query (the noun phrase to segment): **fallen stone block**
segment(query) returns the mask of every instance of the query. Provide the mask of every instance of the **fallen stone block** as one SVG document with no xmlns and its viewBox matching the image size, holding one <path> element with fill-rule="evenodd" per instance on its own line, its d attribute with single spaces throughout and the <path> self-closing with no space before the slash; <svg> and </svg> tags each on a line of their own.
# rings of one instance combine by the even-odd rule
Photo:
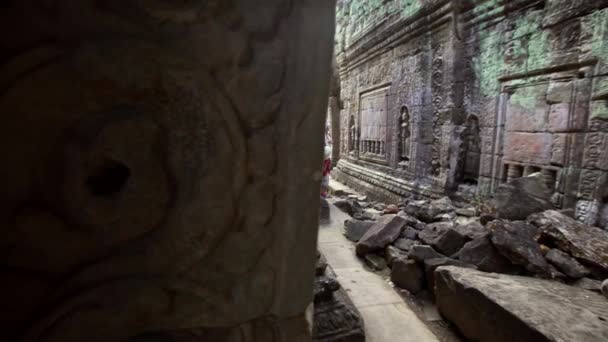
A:
<svg viewBox="0 0 608 342">
<path fill-rule="evenodd" d="M 583 278 L 577 279 L 576 281 L 571 284 L 571 286 L 573 286 L 590 291 L 596 292 L 597 293 L 601 293 L 601 286 L 602 282 L 601 281 L 585 277 Z"/>
<path fill-rule="evenodd" d="M 435 271 L 438 267 L 445 266 L 455 266 L 465 268 L 470 268 L 475 269 L 477 268 L 473 265 L 468 264 L 462 261 L 450 258 L 445 257 L 443 258 L 426 259 L 424 262 L 424 265 L 427 285 L 433 294 L 435 290 Z"/>
<path fill-rule="evenodd" d="M 585 276 L 591 274 L 589 270 L 578 262 L 573 258 L 560 250 L 556 249 L 551 249 L 545 256 L 546 259 L 556 267 L 563 273 L 568 276 L 572 278 L 581 278 Z"/>
<path fill-rule="evenodd" d="M 418 238 L 418 234 L 419 232 L 415 229 L 411 227 L 405 227 L 400 236 L 402 238 L 413 240 L 415 240 Z"/>
<path fill-rule="evenodd" d="M 472 207 L 468 207 L 466 208 L 456 208 L 456 214 L 460 216 L 471 217 L 477 216 L 476 215 L 476 209 Z"/>
<path fill-rule="evenodd" d="M 554 208 L 550 200 L 552 194 L 545 184 L 544 178 L 541 173 L 536 173 L 529 176 L 515 179 L 510 182 L 502 184 L 497 188 L 493 200 L 497 216 L 500 218 L 511 220 L 523 220 L 532 214 Z"/>
<path fill-rule="evenodd" d="M 317 342 L 365 342 L 365 338 L 364 323 L 361 315 L 348 296 L 347 292 L 337 284 L 330 284 L 325 288 L 326 292 L 318 291 L 326 277 L 317 277 L 315 283 L 315 293 L 321 296 L 315 296 L 312 336 L 312 341 Z M 335 278 L 335 275 L 328 269 L 329 277 Z"/>
<path fill-rule="evenodd" d="M 414 201 L 409 201 L 404 210 L 407 214 L 411 215 L 424 222 L 429 223 L 434 222 L 436 217 L 441 214 L 454 213 L 455 209 L 451 201 L 448 197 L 445 197 L 440 199 L 429 202 L 424 200 Z"/>
<path fill-rule="evenodd" d="M 436 251 L 431 247 L 427 245 L 414 245 L 408 254 L 409 258 L 419 262 L 423 262 L 428 259 L 439 258 L 445 258 L 446 256 Z"/>
<path fill-rule="evenodd" d="M 343 200 L 338 200 L 333 203 L 334 205 L 342 211 L 351 216 L 351 217 L 358 213 L 362 213 L 362 209 L 356 200 L 348 199 L 341 199 Z"/>
<path fill-rule="evenodd" d="M 385 259 L 377 254 L 369 253 L 364 256 L 365 263 L 372 269 L 378 271 L 384 270 L 387 267 L 387 263 Z"/>
<path fill-rule="evenodd" d="M 608 301 L 597 294 L 553 281 L 524 277 L 482 272 L 471 269 L 455 267 L 439 267 L 435 273 L 435 295 L 440 312 L 469 340 L 482 342 L 545 341 L 578 341 L 593 342 L 608 341 Z"/>
<path fill-rule="evenodd" d="M 416 227 L 416 225 L 423 224 L 422 222 L 413 216 L 406 213 L 407 212 L 401 211 L 397 214 L 402 217 L 406 220 L 406 225 L 410 227 Z"/>
<path fill-rule="evenodd" d="M 448 225 L 440 222 L 427 225 L 425 229 L 418 234 L 420 240 L 426 244 L 430 245 L 438 251 L 446 255 L 451 255 L 459 251 L 467 241 L 467 237 L 463 235 Z"/>
<path fill-rule="evenodd" d="M 417 242 L 416 241 L 402 238 L 398 238 L 393 244 L 395 247 L 405 252 L 409 252 L 413 246 L 417 244 Z"/>
<path fill-rule="evenodd" d="M 541 241 L 549 245 L 556 246 L 561 250 L 568 253 L 580 261 L 598 268 L 604 273 L 608 272 L 608 232 L 596 227 L 592 227 L 579 222 L 572 218 L 554 210 L 549 210 L 532 216 L 527 220 L 541 229 Z"/>
<path fill-rule="evenodd" d="M 390 245 L 385 248 L 384 256 L 386 261 L 386 262 L 389 267 L 393 267 L 392 266 L 395 260 L 400 259 L 405 259 L 409 256 L 408 255 L 407 253 L 391 245 Z"/>
<path fill-rule="evenodd" d="M 358 242 L 363 236 L 375 223 L 371 221 L 362 221 L 354 219 L 350 219 L 345 221 L 344 232 L 345 237 L 349 240 L 354 242 Z"/>
<path fill-rule="evenodd" d="M 356 251 L 357 255 L 362 256 L 375 251 L 382 250 L 388 245 L 395 241 L 399 236 L 405 225 L 405 221 L 402 217 L 395 215 L 386 215 L 382 217 L 371 227 L 368 230 L 358 242 L 356 246 Z"/>
<path fill-rule="evenodd" d="M 534 228 L 522 221 L 514 222 L 503 220 L 496 220 L 487 225 L 491 232 L 491 241 L 500 253 L 515 264 L 524 266 L 527 270 L 534 273 L 545 274 L 549 273 L 549 265 L 545 259 L 538 243 L 532 239 Z"/>
<path fill-rule="evenodd" d="M 416 262 L 412 260 L 398 259 L 393 262 L 391 273 L 391 281 L 397 286 L 408 291 L 413 294 L 417 294 L 424 289 L 425 281 L 425 273 L 422 264 Z"/>
<path fill-rule="evenodd" d="M 482 225 L 481 223 L 477 222 L 473 222 L 463 225 L 457 225 L 454 229 L 462 235 L 466 236 L 468 239 L 473 240 L 484 236 L 488 234 L 489 230 Z"/>
<path fill-rule="evenodd" d="M 384 214 L 397 214 L 399 213 L 399 209 L 396 205 L 392 204 L 387 206 L 386 207 L 383 211 Z"/>
<path fill-rule="evenodd" d="M 466 243 L 463 247 L 454 257 L 464 262 L 475 266 L 480 270 L 486 272 L 494 272 L 511 274 L 515 274 L 519 272 L 520 268 L 512 263 L 496 250 L 489 237 L 486 233 L 486 235 L 473 240 Z"/>
<path fill-rule="evenodd" d="M 497 217 L 496 216 L 491 214 L 490 214 L 485 213 L 481 214 L 479 219 L 481 224 L 485 226 L 486 225 L 490 222 L 491 222 L 497 219 Z"/>
</svg>

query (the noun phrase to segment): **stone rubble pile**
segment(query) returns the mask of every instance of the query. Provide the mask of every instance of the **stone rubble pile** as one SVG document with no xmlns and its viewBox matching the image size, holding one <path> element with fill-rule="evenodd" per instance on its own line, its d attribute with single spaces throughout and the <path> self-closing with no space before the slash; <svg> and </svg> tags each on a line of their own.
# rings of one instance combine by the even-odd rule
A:
<svg viewBox="0 0 608 342">
<path fill-rule="evenodd" d="M 557 281 L 583 289 L 601 293 L 601 282 L 608 278 L 608 232 L 599 228 L 588 226 L 569 216 L 567 212 L 553 209 L 542 179 L 535 174 L 501 185 L 488 213 L 481 214 L 473 207 L 457 208 L 448 197 L 432 200 L 407 199 L 398 205 L 377 203 L 355 194 L 349 194 L 334 203 L 353 218 L 345 222 L 344 236 L 356 243 L 356 252 L 372 269 L 379 270 L 390 267 L 392 283 L 415 294 L 425 289 L 434 291 L 434 270 L 442 266 L 458 266 L 482 271 L 539 278 Z"/>
<path fill-rule="evenodd" d="M 555 210 L 541 178 L 534 174 L 502 185 L 498 189 L 494 199 L 477 207 L 458 207 L 447 197 L 434 200 L 407 199 L 398 205 L 377 203 L 355 194 L 347 194 L 335 204 L 353 217 L 345 221 L 344 235 L 356 244 L 356 252 L 372 270 L 390 270 L 390 278 L 394 285 L 416 295 L 429 291 L 435 298 L 439 311 L 468 339 L 478 341 L 608 341 L 608 231 L 578 222 L 568 210 Z"/>
</svg>

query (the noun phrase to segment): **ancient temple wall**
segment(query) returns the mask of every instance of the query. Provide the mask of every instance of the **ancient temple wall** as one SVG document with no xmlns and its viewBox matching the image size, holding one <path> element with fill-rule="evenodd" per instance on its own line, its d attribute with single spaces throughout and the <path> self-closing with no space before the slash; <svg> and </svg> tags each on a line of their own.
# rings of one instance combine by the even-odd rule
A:
<svg viewBox="0 0 608 342">
<path fill-rule="evenodd" d="M 439 196 L 450 182 L 449 155 L 454 152 L 449 148 L 455 129 L 453 117 L 462 117 L 462 71 L 454 62 L 462 51 L 462 44 L 457 42 L 453 31 L 452 4 L 448 1 L 386 2 L 384 10 L 355 1 L 338 8 L 338 47 L 345 47 L 338 54 L 341 76 L 343 109 L 341 115 L 342 138 L 341 161 L 335 174 L 339 179 L 356 183 L 360 180 L 376 185 L 378 197 L 393 198 L 412 192 L 434 197 Z M 350 7 L 349 19 L 345 21 L 344 13 Z M 357 180 L 343 176 L 347 174 L 354 176 Z M 384 13 L 380 17 L 373 13 Z"/>
<path fill-rule="evenodd" d="M 466 8 L 461 15 L 461 27 L 467 39 L 466 46 L 467 80 L 464 100 L 466 113 L 480 117 L 481 159 L 479 194 L 490 195 L 497 185 L 509 179 L 534 172 L 542 172 L 549 187 L 554 190 L 554 203 L 560 207 L 578 207 L 581 220 L 588 216 L 589 207 L 602 206 L 606 190 L 606 155 L 597 152 L 605 147 L 606 120 L 601 116 L 606 107 L 606 53 L 608 19 L 605 1 L 537 1 L 499 2 L 487 1 L 474 7 Z"/>
<path fill-rule="evenodd" d="M 349 118 L 361 116 L 362 93 L 375 87 L 385 87 L 388 100 L 387 146 L 385 164 L 369 163 L 353 145 L 343 136 L 342 161 L 336 174 L 347 180 L 372 184 L 371 188 L 398 195 L 412 191 L 428 196 L 461 190 L 461 183 L 477 184 L 477 195 L 489 196 L 499 184 L 511 178 L 540 171 L 546 176 L 548 186 L 555 190 L 554 200 L 557 206 L 570 207 L 580 206 L 582 212 L 594 210 L 606 197 L 606 101 L 608 94 L 606 67 L 608 13 L 606 1 L 536 1 L 528 0 L 506 1 L 382 1 L 339 1 L 337 46 L 342 80 L 342 95 L 345 105 L 342 115 L 342 134 L 348 134 Z M 411 156 L 407 163 L 401 163 L 398 145 L 401 109 L 407 107 L 412 121 Z"/>
</svg>

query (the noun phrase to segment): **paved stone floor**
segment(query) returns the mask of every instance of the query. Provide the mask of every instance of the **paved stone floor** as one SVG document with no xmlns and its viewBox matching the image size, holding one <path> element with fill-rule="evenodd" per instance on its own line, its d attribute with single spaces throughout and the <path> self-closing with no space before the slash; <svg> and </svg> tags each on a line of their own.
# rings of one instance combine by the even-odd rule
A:
<svg viewBox="0 0 608 342">
<path fill-rule="evenodd" d="M 379 275 L 365 269 L 362 263 L 355 255 L 354 244 L 346 239 L 342 233 L 343 222 L 350 217 L 332 205 L 330 206 L 331 220 L 320 226 L 318 246 L 335 272 L 342 286 L 347 292 L 362 315 L 365 323 L 366 337 L 366 342 L 428 342 L 439 341 L 426 325 L 416 315 L 388 283 Z"/>
</svg>

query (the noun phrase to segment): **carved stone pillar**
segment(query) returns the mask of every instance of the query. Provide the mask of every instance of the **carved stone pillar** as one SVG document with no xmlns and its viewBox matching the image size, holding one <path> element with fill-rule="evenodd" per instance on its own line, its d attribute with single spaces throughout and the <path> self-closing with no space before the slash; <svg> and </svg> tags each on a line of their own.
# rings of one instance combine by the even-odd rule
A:
<svg viewBox="0 0 608 342">
<path fill-rule="evenodd" d="M 251 342 L 306 341 L 310 339 L 304 313 L 311 300 L 319 201 L 319 175 L 333 40 L 334 2 L 325 0 L 292 1 L 280 0 L 139 1 L 7 1 L 0 6 L 0 108 L 3 114 L 0 129 L 0 153 L 3 158 L 0 181 L 1 256 L 0 341 L 78 342 L 85 341 L 210 341 Z"/>
</svg>

